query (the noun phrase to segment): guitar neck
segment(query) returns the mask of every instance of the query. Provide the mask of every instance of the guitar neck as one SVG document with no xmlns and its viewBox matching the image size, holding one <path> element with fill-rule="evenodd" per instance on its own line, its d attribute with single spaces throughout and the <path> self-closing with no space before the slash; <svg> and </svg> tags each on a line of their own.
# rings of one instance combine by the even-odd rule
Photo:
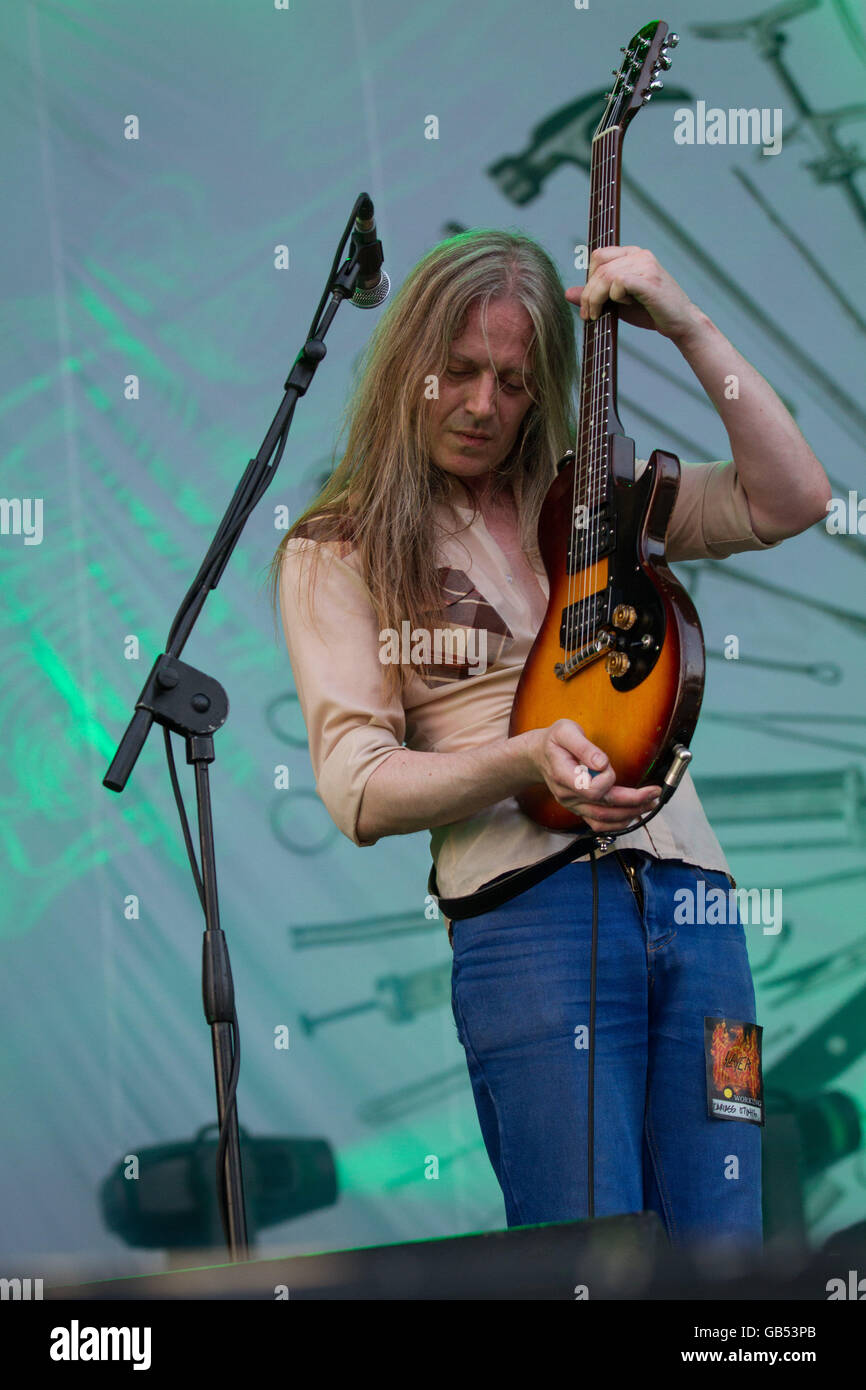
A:
<svg viewBox="0 0 866 1390">
<path fill-rule="evenodd" d="M 617 319 L 611 306 L 607 305 L 596 320 L 584 322 L 583 345 L 579 390 L 579 427 L 575 452 L 579 496 L 588 501 L 603 499 L 607 492 L 609 474 L 608 435 L 623 432 L 617 415 L 616 384 Z M 622 131 L 615 126 L 595 136 L 592 149 L 589 209 L 588 248 L 590 255 L 597 249 L 618 244 Z"/>
</svg>

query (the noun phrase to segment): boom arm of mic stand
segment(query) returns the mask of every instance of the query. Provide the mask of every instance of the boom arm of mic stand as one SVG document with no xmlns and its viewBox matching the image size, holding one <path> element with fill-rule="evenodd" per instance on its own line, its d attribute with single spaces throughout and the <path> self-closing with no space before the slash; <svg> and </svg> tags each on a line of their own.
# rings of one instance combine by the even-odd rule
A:
<svg viewBox="0 0 866 1390">
<path fill-rule="evenodd" d="M 326 354 L 323 338 L 342 300 L 351 296 L 359 272 L 356 261 L 343 268 L 335 279 L 332 298 L 314 335 L 304 344 L 284 385 L 284 398 L 255 459 L 250 461 L 217 531 L 217 536 L 235 532 L 229 543 L 224 543 L 210 568 L 206 568 L 207 556 L 199 572 L 199 579 L 174 619 L 166 655 L 177 656 L 182 650 L 209 591 L 216 587 L 241 534 L 246 519 L 272 480 L 275 470 L 270 468 L 269 461 L 281 436 L 287 432 L 298 398 L 306 393 L 318 366 Z M 156 716 L 142 706 L 148 687 L 147 682 L 136 703 L 136 711 L 129 723 L 103 781 L 105 788 L 118 792 L 124 789 Z"/>
</svg>

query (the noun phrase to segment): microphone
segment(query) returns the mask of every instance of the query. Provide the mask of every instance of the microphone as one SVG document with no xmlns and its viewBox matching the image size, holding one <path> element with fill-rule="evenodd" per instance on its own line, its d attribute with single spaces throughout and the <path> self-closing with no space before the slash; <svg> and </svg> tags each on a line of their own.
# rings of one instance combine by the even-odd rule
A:
<svg viewBox="0 0 866 1390">
<path fill-rule="evenodd" d="M 350 303 L 365 309 L 377 307 L 387 298 L 391 288 L 389 276 L 382 268 L 383 254 L 381 243 L 377 238 L 373 204 L 368 195 L 364 194 L 362 203 L 355 220 L 352 237 L 351 254 L 358 257 L 359 273 Z"/>
</svg>

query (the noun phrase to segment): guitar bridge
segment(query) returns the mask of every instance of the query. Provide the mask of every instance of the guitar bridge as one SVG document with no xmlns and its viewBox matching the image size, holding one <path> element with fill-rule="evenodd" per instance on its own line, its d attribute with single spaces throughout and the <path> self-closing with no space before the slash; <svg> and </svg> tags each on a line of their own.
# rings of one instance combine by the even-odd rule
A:
<svg viewBox="0 0 866 1390">
<path fill-rule="evenodd" d="M 574 652 L 566 661 L 555 663 L 554 668 L 554 673 L 557 678 L 564 681 L 569 679 L 585 666 L 603 655 L 613 643 L 615 639 L 613 634 L 603 628 L 593 640 Z"/>
</svg>

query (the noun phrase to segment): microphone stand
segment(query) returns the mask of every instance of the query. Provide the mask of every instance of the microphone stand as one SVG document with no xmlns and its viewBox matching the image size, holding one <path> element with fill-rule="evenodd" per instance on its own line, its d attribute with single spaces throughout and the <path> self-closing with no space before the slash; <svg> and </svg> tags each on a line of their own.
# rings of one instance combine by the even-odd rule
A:
<svg viewBox="0 0 866 1390">
<path fill-rule="evenodd" d="M 224 1234 L 232 1261 L 248 1258 L 248 1243 L 236 1101 L 240 1059 L 239 1030 L 227 941 L 220 925 L 209 772 L 215 757 L 213 734 L 227 721 L 229 707 L 227 693 L 215 679 L 178 659 L 209 594 L 217 585 L 248 518 L 273 479 L 282 456 L 297 400 L 305 394 L 326 351 L 323 339 L 342 301 L 354 294 L 359 274 L 369 273 L 370 263 L 381 265 L 381 245 L 362 247 L 356 235 L 346 262 L 338 269 L 339 261 L 358 213 L 373 209 L 366 192 L 358 198 L 333 261 L 329 277 L 306 340 L 284 385 L 284 397 L 255 458 L 250 460 L 198 572 L 173 621 L 164 652 L 155 660 L 102 785 L 112 791 L 123 792 L 153 723 L 162 724 L 170 775 L 192 871 L 205 919 L 203 943 L 202 986 L 204 1013 L 211 1030 L 219 1129 L 216 1163 L 217 1193 Z M 187 763 L 194 767 L 201 864 L 200 875 L 174 765 L 171 731 L 185 736 Z"/>
</svg>

